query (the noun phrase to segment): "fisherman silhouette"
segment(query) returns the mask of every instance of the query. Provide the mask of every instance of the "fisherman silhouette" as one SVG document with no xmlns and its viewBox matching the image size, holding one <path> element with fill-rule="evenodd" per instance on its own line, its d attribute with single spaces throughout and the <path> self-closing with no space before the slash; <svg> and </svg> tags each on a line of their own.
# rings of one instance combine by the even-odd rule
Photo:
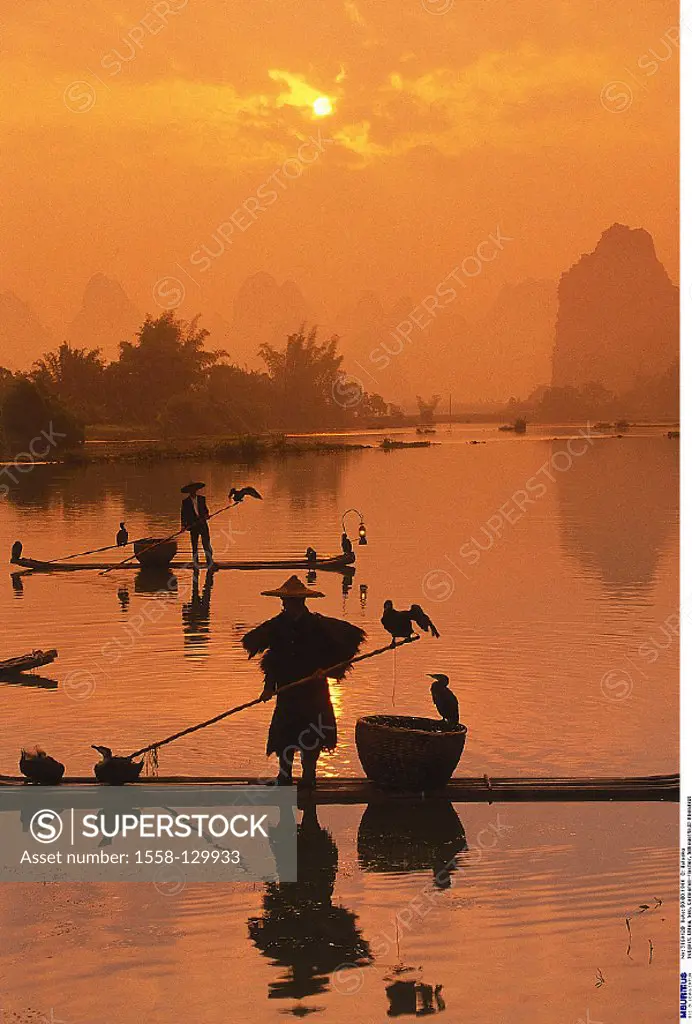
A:
<svg viewBox="0 0 692 1024">
<path fill-rule="evenodd" d="M 180 489 L 185 496 L 181 504 L 181 528 L 189 530 L 192 549 L 193 563 L 198 566 L 198 548 L 200 539 L 206 556 L 207 566 L 213 566 L 213 554 L 208 523 L 210 516 L 205 496 L 199 492 L 204 489 L 205 484 L 200 482 L 191 482 Z"/>
<path fill-rule="evenodd" d="M 241 641 L 250 658 L 262 652 L 261 667 L 266 681 L 261 699 L 270 700 L 276 693 L 276 702 L 267 740 L 267 754 L 276 753 L 279 759 L 278 785 L 291 785 L 294 755 L 300 750 L 303 770 L 302 784 L 313 787 L 316 782 L 316 766 L 321 751 L 335 749 L 337 742 L 337 726 L 325 670 L 347 661 L 355 656 L 366 635 L 364 631 L 346 621 L 313 613 L 306 607 L 306 599 L 323 598 L 324 594 L 306 587 L 297 576 L 292 576 L 279 588 L 261 593 L 281 598 L 283 607 L 278 615 L 249 631 Z M 348 666 L 329 672 L 332 677 L 342 680 L 348 671 Z M 289 684 L 312 676 L 315 680 L 283 691 Z"/>
<path fill-rule="evenodd" d="M 338 848 L 328 830 L 319 824 L 315 801 L 310 801 L 297 828 L 297 882 L 271 882 L 266 884 L 261 916 L 248 919 L 249 938 L 263 955 L 285 970 L 281 977 L 269 985 L 269 999 L 301 999 L 322 994 L 328 990 L 332 974 L 338 969 L 365 967 L 373 961 L 369 946 L 357 926 L 357 916 L 342 906 L 334 905 L 333 896 L 338 867 Z M 297 1016 L 312 1012 L 317 1008 L 298 1005 L 291 1012 Z"/>
</svg>

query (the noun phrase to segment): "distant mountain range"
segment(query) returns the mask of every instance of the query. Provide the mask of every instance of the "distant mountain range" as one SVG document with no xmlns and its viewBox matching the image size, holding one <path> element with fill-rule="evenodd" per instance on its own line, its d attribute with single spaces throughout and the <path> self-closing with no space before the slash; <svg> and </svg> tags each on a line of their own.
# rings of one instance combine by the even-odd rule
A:
<svg viewBox="0 0 692 1024">
<path fill-rule="evenodd" d="M 548 382 L 560 387 L 598 381 L 618 396 L 671 369 L 678 353 L 678 291 L 656 256 L 652 238 L 646 231 L 615 224 L 604 232 L 593 252 L 582 256 L 558 281 L 528 280 L 503 286 L 485 317 L 473 323 L 465 316 L 463 291 L 421 311 L 422 298 L 403 297 L 388 307 L 375 292 L 363 293 L 326 322 L 294 281 L 279 282 L 268 273 L 255 273 L 242 284 L 228 312 L 203 311 L 201 323 L 210 331 L 209 348 L 225 348 L 233 362 L 259 368 L 258 349 L 262 341 L 280 347 L 289 334 L 318 322 L 321 337 L 340 336 L 345 370 L 360 379 L 367 390 L 380 393 L 385 399 L 413 408 L 416 395 L 451 394 L 456 407 L 482 402 L 503 404 L 512 396 L 523 397 Z M 87 283 L 79 311 L 59 337 L 51 338 L 31 308 L 10 291 L 0 294 L 0 365 L 24 370 L 46 350 L 65 340 L 76 347 L 101 348 L 107 359 L 117 358 L 119 342 L 133 339 L 146 311 L 137 310 L 119 282 L 97 273 Z"/>
</svg>

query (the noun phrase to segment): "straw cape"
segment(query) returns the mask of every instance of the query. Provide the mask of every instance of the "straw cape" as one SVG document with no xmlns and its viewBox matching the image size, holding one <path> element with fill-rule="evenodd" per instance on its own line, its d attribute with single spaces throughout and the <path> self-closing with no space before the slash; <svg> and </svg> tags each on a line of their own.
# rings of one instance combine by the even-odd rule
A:
<svg viewBox="0 0 692 1024">
<path fill-rule="evenodd" d="M 241 641 L 251 659 L 262 651 L 261 665 L 266 689 L 278 694 L 268 736 L 267 754 L 275 753 L 280 755 L 289 747 L 314 750 L 333 749 L 337 742 L 337 726 L 326 678 L 298 686 L 282 695 L 281 689 L 288 684 L 349 659 L 356 655 L 366 636 L 363 630 L 346 621 L 314 613 L 305 606 L 296 617 L 284 611 L 249 631 Z M 309 591 L 297 577 L 292 577 L 281 587 L 265 593 L 269 596 L 298 599 L 324 596 L 320 591 Z M 329 674 L 334 678 L 343 679 L 348 671 L 347 667 Z"/>
</svg>

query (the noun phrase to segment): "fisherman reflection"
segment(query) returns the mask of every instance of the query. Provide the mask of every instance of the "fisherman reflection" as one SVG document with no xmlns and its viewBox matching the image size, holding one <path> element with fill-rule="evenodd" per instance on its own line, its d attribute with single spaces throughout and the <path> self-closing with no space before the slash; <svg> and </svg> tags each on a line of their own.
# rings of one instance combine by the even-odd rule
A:
<svg viewBox="0 0 692 1024">
<path fill-rule="evenodd" d="M 214 572 L 209 569 L 206 573 L 203 587 L 200 594 L 199 579 L 199 571 L 193 571 L 192 588 L 189 601 L 182 605 L 182 620 L 184 640 L 184 646 L 194 648 L 209 644 L 211 615 L 210 603 L 214 579 Z"/>
<path fill-rule="evenodd" d="M 329 831 L 318 823 L 316 804 L 310 802 L 304 811 L 297 832 L 297 883 L 274 882 L 266 884 L 262 916 L 248 919 L 249 938 L 263 955 L 273 960 L 275 966 L 288 969 L 278 980 L 270 983 L 268 997 L 272 999 L 301 999 L 328 991 L 331 975 L 337 968 L 367 966 L 373 958 L 368 944 L 357 927 L 357 916 L 345 908 L 332 902 L 338 867 L 338 849 Z M 302 1015 L 316 1010 L 298 1005 L 289 1012 Z M 280 856 L 276 866 L 280 869 Z"/>
</svg>

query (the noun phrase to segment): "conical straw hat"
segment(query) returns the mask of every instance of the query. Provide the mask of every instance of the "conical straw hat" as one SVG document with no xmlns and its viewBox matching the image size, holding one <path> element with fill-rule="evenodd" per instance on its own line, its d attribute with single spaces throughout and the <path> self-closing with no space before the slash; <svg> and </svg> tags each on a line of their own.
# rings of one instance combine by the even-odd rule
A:
<svg viewBox="0 0 692 1024">
<path fill-rule="evenodd" d="M 325 596 L 321 591 L 308 589 L 296 575 L 292 575 L 281 587 L 273 590 L 261 592 L 263 596 L 310 598 L 324 597 Z"/>
</svg>

